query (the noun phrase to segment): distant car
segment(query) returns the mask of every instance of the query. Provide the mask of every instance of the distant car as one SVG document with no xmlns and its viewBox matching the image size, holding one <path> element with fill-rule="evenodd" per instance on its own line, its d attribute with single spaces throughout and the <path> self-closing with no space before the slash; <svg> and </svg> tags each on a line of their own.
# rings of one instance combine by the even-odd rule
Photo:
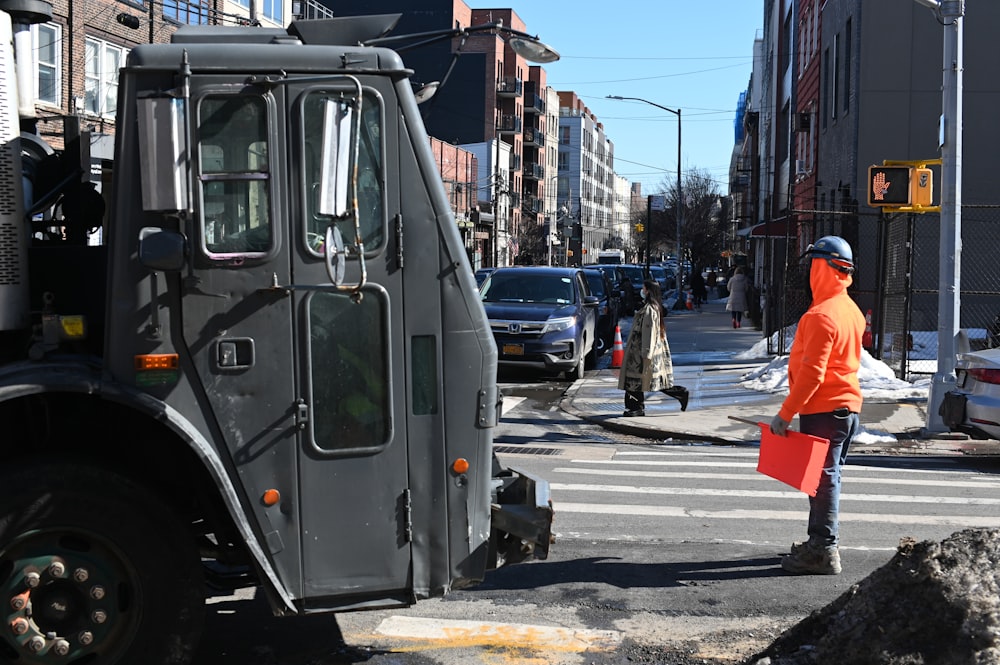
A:
<svg viewBox="0 0 1000 665">
<path fill-rule="evenodd" d="M 619 304 L 619 316 L 633 313 L 638 305 L 638 293 L 634 291 L 632 284 L 623 266 L 616 264 L 594 264 L 586 267 L 600 270 L 608 275 L 618 292 L 620 301 Z"/>
<path fill-rule="evenodd" d="M 667 269 L 658 265 L 650 265 L 649 269 L 651 277 L 660 285 L 662 295 L 665 297 L 668 292 L 676 288 L 676 281 L 672 279 L 674 275 L 672 271 L 668 273 Z"/>
<path fill-rule="evenodd" d="M 598 298 L 591 294 L 588 282 L 582 269 L 555 267 L 499 267 L 492 273 L 482 287 L 480 293 L 498 349 L 500 367 L 529 367 L 551 372 L 563 372 L 572 380 L 583 379 L 585 367 L 596 365 L 598 346 L 596 330 Z"/>
<path fill-rule="evenodd" d="M 958 354 L 956 364 L 956 384 L 953 390 L 945 394 L 942 404 L 940 414 L 945 425 L 954 431 L 961 431 L 978 438 L 1000 439 L 1000 347 Z"/>
<path fill-rule="evenodd" d="M 482 268 L 475 271 L 475 277 L 477 285 L 481 287 L 484 282 L 495 269 L 496 268 Z"/>
<path fill-rule="evenodd" d="M 607 272 L 594 268 L 585 267 L 584 272 L 587 278 L 592 295 L 599 299 L 597 310 L 597 335 L 596 340 L 598 344 L 597 354 L 601 355 L 613 346 L 614 340 L 614 333 L 620 314 L 621 297 L 618 289 Z"/>
</svg>

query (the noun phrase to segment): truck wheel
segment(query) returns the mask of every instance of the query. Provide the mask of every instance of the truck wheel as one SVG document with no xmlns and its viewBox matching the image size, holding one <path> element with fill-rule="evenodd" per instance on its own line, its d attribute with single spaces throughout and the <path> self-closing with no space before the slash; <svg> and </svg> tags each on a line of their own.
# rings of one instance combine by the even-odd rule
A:
<svg viewBox="0 0 1000 665">
<path fill-rule="evenodd" d="M 117 473 L 84 464 L 38 463 L 9 468 L 0 477 L 0 582 L 1 602 L 6 609 L 8 629 L 0 631 L 0 661 L 34 665 L 65 663 L 180 665 L 190 663 L 201 631 L 204 612 L 204 592 L 200 558 L 193 538 L 176 515 L 150 491 Z"/>
</svg>

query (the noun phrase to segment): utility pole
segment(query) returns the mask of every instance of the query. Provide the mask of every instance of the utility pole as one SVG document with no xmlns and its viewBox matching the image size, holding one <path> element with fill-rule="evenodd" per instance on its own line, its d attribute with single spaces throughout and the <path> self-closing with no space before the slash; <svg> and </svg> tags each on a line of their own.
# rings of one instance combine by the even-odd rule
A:
<svg viewBox="0 0 1000 665">
<path fill-rule="evenodd" d="M 934 9 L 943 28 L 942 114 L 940 121 L 942 176 L 939 264 L 938 333 L 937 373 L 933 377 L 928 399 L 926 432 L 947 432 L 948 429 L 938 411 L 946 393 L 954 388 L 961 293 L 960 284 L 961 254 L 961 200 L 963 41 L 964 0 L 916 0 L 921 4 Z"/>
</svg>

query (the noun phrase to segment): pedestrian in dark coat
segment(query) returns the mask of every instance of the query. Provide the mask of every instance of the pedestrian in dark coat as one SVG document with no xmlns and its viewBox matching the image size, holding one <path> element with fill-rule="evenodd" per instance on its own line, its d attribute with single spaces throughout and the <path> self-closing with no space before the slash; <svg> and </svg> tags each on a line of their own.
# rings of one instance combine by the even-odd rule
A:
<svg viewBox="0 0 1000 665">
<path fill-rule="evenodd" d="M 729 280 L 727 286 L 729 293 L 726 306 L 726 310 L 731 312 L 732 322 L 732 328 L 741 328 L 742 313 L 748 309 L 747 290 L 747 280 L 743 267 L 737 267 L 733 275 Z"/>
<path fill-rule="evenodd" d="M 660 286 L 656 281 L 646 279 L 641 292 L 643 303 L 635 314 L 624 352 L 624 356 L 619 378 L 619 388 L 625 391 L 625 417 L 644 416 L 644 392 L 659 391 L 678 400 L 682 411 L 686 410 L 689 395 L 686 387 L 674 385 L 671 357 L 663 315 Z"/>
</svg>

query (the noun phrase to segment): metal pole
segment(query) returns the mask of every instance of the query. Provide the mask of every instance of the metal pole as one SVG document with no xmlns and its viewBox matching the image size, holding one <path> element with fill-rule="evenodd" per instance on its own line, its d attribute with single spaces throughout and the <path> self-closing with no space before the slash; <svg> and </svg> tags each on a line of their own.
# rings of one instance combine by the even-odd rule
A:
<svg viewBox="0 0 1000 665">
<path fill-rule="evenodd" d="M 677 296 L 674 307 L 676 309 L 680 309 L 686 305 L 685 299 L 681 297 L 683 285 L 683 257 L 681 236 L 682 232 L 683 206 L 681 169 L 681 109 L 677 109 L 676 113 L 678 121 L 677 156 L 677 199 L 676 230 L 678 250 L 678 268 L 676 276 L 676 282 Z"/>
<path fill-rule="evenodd" d="M 938 10 L 943 27 L 943 55 L 941 136 L 942 176 L 939 265 L 938 334 L 938 366 L 929 391 L 926 432 L 942 432 L 949 431 L 938 411 L 946 393 L 954 387 L 956 382 L 955 372 L 960 304 L 961 201 L 963 45 L 964 0 L 944 1 L 938 3 Z"/>
</svg>

